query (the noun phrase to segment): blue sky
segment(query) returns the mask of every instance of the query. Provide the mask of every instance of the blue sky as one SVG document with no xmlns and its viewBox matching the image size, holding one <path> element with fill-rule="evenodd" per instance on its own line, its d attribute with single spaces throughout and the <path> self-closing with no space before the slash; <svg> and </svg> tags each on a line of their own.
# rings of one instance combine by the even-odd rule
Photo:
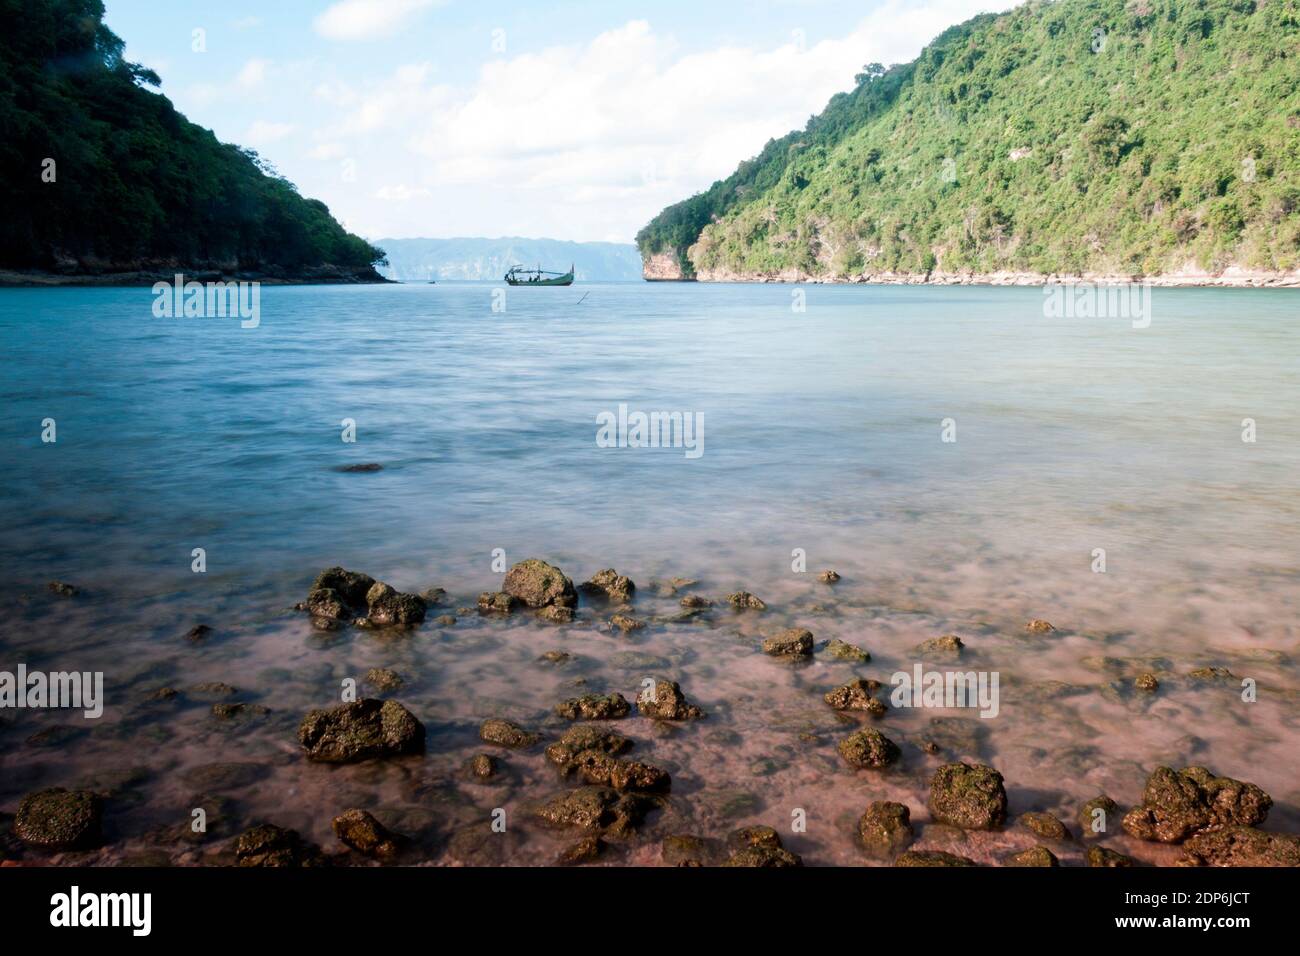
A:
<svg viewBox="0 0 1300 956">
<path fill-rule="evenodd" d="M 1003 9 L 1011 0 L 825 0 L 491 3 L 450 0 L 289 0 L 281 3 L 106 0 L 108 24 L 127 42 L 127 56 L 159 71 L 163 90 L 190 119 L 214 130 L 220 139 L 256 148 L 307 195 L 322 199 L 345 224 L 366 237 L 503 235 L 626 241 L 662 207 L 706 187 L 762 148 L 764 141 L 803 124 L 866 63 L 908 61 L 939 31 L 984 10 Z"/>
</svg>

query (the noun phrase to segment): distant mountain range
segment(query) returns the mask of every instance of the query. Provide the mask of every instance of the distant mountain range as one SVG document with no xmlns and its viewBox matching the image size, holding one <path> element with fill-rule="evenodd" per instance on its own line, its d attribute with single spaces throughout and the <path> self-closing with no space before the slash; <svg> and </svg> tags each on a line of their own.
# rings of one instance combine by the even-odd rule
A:
<svg viewBox="0 0 1300 956">
<path fill-rule="evenodd" d="M 378 240 L 375 244 L 386 252 L 389 266 L 378 268 L 386 277 L 397 281 L 460 280 L 499 280 L 512 265 L 539 266 L 545 270 L 566 271 L 572 263 L 578 281 L 633 281 L 641 279 L 641 258 L 635 245 L 604 242 L 583 242 L 507 237 L 503 238 L 415 238 Z"/>
</svg>

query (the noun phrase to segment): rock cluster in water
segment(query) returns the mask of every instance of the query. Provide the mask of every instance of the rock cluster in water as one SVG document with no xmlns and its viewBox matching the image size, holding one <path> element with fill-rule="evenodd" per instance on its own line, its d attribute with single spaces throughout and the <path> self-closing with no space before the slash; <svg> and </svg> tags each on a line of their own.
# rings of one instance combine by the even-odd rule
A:
<svg viewBox="0 0 1300 956">
<path fill-rule="evenodd" d="M 1098 868 L 1134 866 L 1135 859 L 1099 842 L 1121 831 L 1138 840 L 1182 845 L 1184 864 L 1223 866 L 1300 866 L 1300 836 L 1261 831 L 1273 800 L 1257 786 L 1198 767 L 1157 767 L 1149 776 L 1140 803 L 1126 812 L 1104 793 L 1076 807 L 1077 838 L 1055 814 L 1030 809 L 1008 826 L 1006 782 L 994 767 L 972 762 L 948 762 L 933 770 L 927 802 L 929 823 L 916 824 L 906 803 L 878 799 L 867 803 L 851 835 L 864 858 L 903 867 L 976 865 L 971 859 L 937 847 L 960 831 L 997 831 L 1034 845 L 999 852 L 1001 866 L 1051 868 L 1080 859 Z M 583 693 L 561 700 L 535 730 L 499 716 L 483 720 L 477 731 L 482 742 L 514 754 L 477 753 L 458 766 L 457 781 L 486 788 L 517 785 L 524 776 L 511 764 L 550 737 L 544 755 L 565 789 L 525 804 L 526 815 L 540 825 L 577 834 L 556 859 L 565 866 L 604 858 L 639 832 L 647 814 L 667 805 L 674 781 L 668 771 L 643 758 L 616 726 L 652 726 L 659 735 L 683 732 L 670 726 L 707 717 L 673 680 L 653 679 L 630 701 L 622 693 Z M 663 618 L 633 614 L 637 585 L 611 567 L 597 572 L 577 587 L 557 566 L 532 557 L 509 568 L 499 591 L 483 593 L 477 602 L 480 612 L 508 615 L 526 608 L 546 623 L 573 624 L 580 598 L 603 606 L 601 620 L 587 622 L 624 641 Z M 838 721 L 858 728 L 836 742 L 839 757 L 864 779 L 885 780 L 899 763 L 907 774 L 917 754 L 978 754 L 981 740 L 963 721 L 936 717 L 922 736 L 900 735 L 901 745 L 862 719 L 889 717 L 878 680 L 857 676 L 819 693 Z M 348 764 L 422 753 L 426 727 L 398 700 L 363 699 L 306 714 L 297 730 L 303 756 L 314 763 Z M 300 867 L 342 862 L 399 862 L 414 842 L 355 805 L 334 817 L 331 826 L 340 848 L 331 856 L 293 830 L 262 822 L 228 842 L 227 852 L 239 866 Z M 333 566 L 318 575 L 302 608 L 323 624 L 409 630 L 424 622 L 427 608 L 446 599 L 441 588 L 405 594 L 365 574 Z M 45 852 L 88 851 L 102 844 L 103 794 L 55 787 L 24 796 L 13 819 L 12 834 L 24 846 Z M 772 827 L 748 825 L 721 839 L 682 833 L 662 839 L 661 861 L 674 866 L 786 867 L 803 865 Z M 763 655 L 800 663 L 817 657 L 843 672 L 872 661 L 867 650 L 836 638 L 819 651 L 811 630 L 791 626 L 763 638 Z M 1126 688 L 1123 700 L 1154 694 L 1171 666 L 1160 659 L 1089 658 Z M 273 715 L 263 706 L 233 699 L 240 692 L 225 683 L 210 681 L 185 688 L 185 698 L 210 702 L 213 716 L 226 723 Z M 453 858 L 477 862 L 505 862 L 520 836 L 489 840 L 483 827 L 460 827 L 447 841 Z M 741 611 L 765 611 L 767 604 L 745 590 L 716 601 L 695 593 L 682 596 L 674 622 L 711 617 L 715 603 Z M 192 773 L 196 787 L 246 786 L 257 778 L 241 771 L 256 765 L 211 764 Z M 950 634 L 928 639 L 912 650 L 923 659 L 957 662 L 966 648 L 962 638 Z M 387 695 L 407 682 L 391 668 L 368 669 L 364 683 Z M 1225 667 L 1201 667 L 1186 675 L 1189 681 L 1217 685 L 1236 680 Z M 673 598 L 696 581 L 651 581 L 650 592 Z M 544 652 L 538 660 L 560 669 L 582 659 L 564 649 Z M 1054 626 L 1036 618 L 1024 626 L 1031 635 L 1055 634 Z M 186 637 L 197 645 L 212 635 L 211 627 L 198 624 Z M 181 694 L 171 687 L 150 694 L 154 707 Z M 657 670 L 663 660 L 628 652 L 624 655 Z M 736 616 L 738 626 L 753 626 L 763 618 Z M 826 570 L 818 579 L 833 585 L 840 575 Z M 571 722 L 555 740 L 556 720 Z M 68 586 L 51 589 L 65 597 L 77 592 Z M 457 619 L 444 614 L 439 625 L 450 628 Z"/>
<path fill-rule="evenodd" d="M 427 601 L 419 595 L 398 592 L 394 588 L 363 573 L 349 571 L 341 567 L 331 567 L 321 572 L 314 582 L 306 600 L 300 607 L 322 622 L 350 622 L 362 627 L 414 627 L 424 621 L 427 609 Z"/>
<path fill-rule="evenodd" d="M 1232 826 L 1252 827 L 1264 821 L 1272 804 L 1271 798 L 1255 785 L 1216 775 L 1202 767 L 1190 767 L 1177 771 L 1167 767 L 1159 767 L 1148 778 L 1141 803 L 1123 817 L 1123 827 L 1130 834 L 1140 839 L 1168 843 L 1177 843 L 1196 833 L 1213 828 Z"/>
</svg>

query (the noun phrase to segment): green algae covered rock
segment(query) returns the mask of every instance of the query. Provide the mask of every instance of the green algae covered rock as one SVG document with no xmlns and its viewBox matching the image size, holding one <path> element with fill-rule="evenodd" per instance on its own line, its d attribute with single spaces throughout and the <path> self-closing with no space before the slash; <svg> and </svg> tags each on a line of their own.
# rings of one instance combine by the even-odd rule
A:
<svg viewBox="0 0 1300 956">
<path fill-rule="evenodd" d="M 1002 776 L 990 766 L 953 763 L 940 766 L 933 776 L 930 789 L 929 807 L 934 820 L 966 829 L 991 830 L 1001 826 L 1006 819 L 1007 799 Z"/>
<path fill-rule="evenodd" d="M 83 849 L 97 846 L 101 841 L 102 800 L 91 791 L 51 788 L 27 795 L 20 803 L 13 825 L 13 833 L 27 845 L 48 849 Z"/>
<path fill-rule="evenodd" d="M 1159 767 L 1150 776 L 1144 790 L 1142 803 L 1123 817 L 1123 829 L 1139 839 L 1170 843 L 1180 842 L 1193 834 L 1213 827 L 1232 826 L 1252 827 L 1264 821 L 1273 803 L 1269 795 L 1253 784 L 1215 775 L 1204 767 L 1190 767 L 1176 771 L 1168 767 Z"/>
<path fill-rule="evenodd" d="M 314 710 L 303 719 L 298 732 L 299 740 L 311 760 L 330 763 L 351 763 L 369 759 L 422 752 L 426 729 L 405 707 L 395 700 L 380 701 L 376 699 L 364 698 L 329 710 Z"/>
</svg>

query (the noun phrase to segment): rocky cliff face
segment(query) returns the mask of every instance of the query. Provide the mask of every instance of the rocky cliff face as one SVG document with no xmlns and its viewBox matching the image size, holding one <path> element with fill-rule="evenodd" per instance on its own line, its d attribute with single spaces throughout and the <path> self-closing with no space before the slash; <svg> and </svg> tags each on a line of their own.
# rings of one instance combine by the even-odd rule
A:
<svg viewBox="0 0 1300 956">
<path fill-rule="evenodd" d="M 684 276 L 680 263 L 680 257 L 677 251 L 673 249 L 667 249 L 660 252 L 643 257 L 643 278 L 647 281 L 692 281 L 693 277 Z"/>
</svg>

